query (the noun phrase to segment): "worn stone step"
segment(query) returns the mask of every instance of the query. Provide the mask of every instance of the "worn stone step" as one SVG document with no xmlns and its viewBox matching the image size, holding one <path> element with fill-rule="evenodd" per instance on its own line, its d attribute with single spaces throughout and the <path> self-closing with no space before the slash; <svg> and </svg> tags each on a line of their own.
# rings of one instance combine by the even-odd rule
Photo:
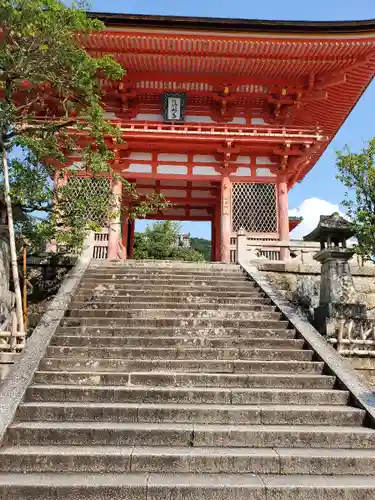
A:
<svg viewBox="0 0 375 500">
<path fill-rule="evenodd" d="M 113 330 L 107 331 L 92 331 L 81 333 L 68 328 L 64 331 L 58 331 L 51 341 L 50 346 L 65 345 L 68 339 L 75 338 L 77 343 L 92 346 L 96 344 L 94 339 L 98 338 L 99 346 L 102 342 L 102 339 L 107 338 L 111 348 L 114 348 L 111 339 L 121 338 L 121 344 L 122 348 L 129 347 L 152 348 L 167 348 L 196 347 L 222 349 L 227 348 L 250 349 L 257 349 L 298 350 L 303 348 L 305 344 L 304 339 L 264 338 L 260 337 L 258 338 L 218 337 L 200 337 L 178 336 L 155 336 L 150 335 L 144 336 L 124 336 L 113 335 Z"/>
<path fill-rule="evenodd" d="M 40 363 L 39 370 L 43 372 L 49 371 L 54 372 L 90 372 L 94 377 L 97 372 L 115 373 L 120 372 L 194 372 L 219 373 L 250 373 L 255 374 L 260 373 L 279 374 L 283 373 L 288 374 L 294 373 L 305 374 L 320 374 L 323 372 L 324 364 L 319 362 L 293 361 L 269 361 L 266 363 L 263 361 L 249 361 L 237 360 L 233 361 L 221 360 L 176 360 L 124 359 L 95 359 L 83 360 L 79 358 L 68 358 L 46 358 Z"/>
<path fill-rule="evenodd" d="M 198 308 L 169 309 L 144 307 L 136 308 L 127 307 L 119 308 L 119 304 L 115 304 L 116 308 L 104 309 L 99 308 L 95 305 L 89 305 L 79 309 L 73 308 L 71 305 L 64 316 L 69 317 L 80 317 L 84 318 L 99 317 L 109 317 L 115 319 L 136 319 L 149 318 L 153 319 L 166 318 L 177 318 L 182 319 L 186 318 L 190 319 L 194 318 L 201 319 L 224 319 L 228 321 L 232 319 L 246 320 L 247 319 L 267 319 L 276 320 L 281 319 L 281 314 L 275 310 L 273 306 L 249 306 L 242 310 L 234 308 L 226 310 L 222 308 L 205 309 L 201 310 Z"/>
<path fill-rule="evenodd" d="M 154 387 L 96 386 L 84 385 L 76 386 L 60 384 L 50 385 L 34 383 L 27 388 L 25 401 L 34 402 L 38 401 L 47 402 L 65 401 L 78 402 L 113 403 L 117 402 L 154 403 L 223 404 L 228 405 L 245 404 L 281 404 L 300 405 L 304 404 L 313 405 L 344 405 L 348 403 L 349 393 L 343 390 L 319 389 L 306 388 L 302 389 L 255 388 L 248 389 L 192 387 L 188 388 L 174 387 Z"/>
<path fill-rule="evenodd" d="M 312 374 L 292 374 L 288 373 L 282 374 L 277 373 L 253 374 L 213 373 L 179 372 L 117 372 L 113 373 L 107 372 L 49 372 L 37 372 L 34 376 L 34 383 L 39 384 L 69 384 L 103 386 L 122 386 L 129 385 L 133 386 L 174 387 L 199 387 L 206 388 L 215 387 L 222 388 L 226 387 L 235 388 L 299 388 L 332 389 L 337 379 L 331 376 Z"/>
<path fill-rule="evenodd" d="M 22 403 L 18 409 L 16 417 L 18 421 L 73 421 L 146 422 L 205 423 L 228 424 L 257 424 L 334 425 L 358 426 L 363 424 L 366 411 L 348 406 L 320 405 L 253 405 L 175 404 L 101 403 L 62 402 L 36 402 Z"/>
<path fill-rule="evenodd" d="M 69 308 L 83 310 L 91 309 L 110 310 L 117 309 L 136 310 L 145 309 L 180 310 L 178 309 L 202 311 L 203 310 L 216 310 L 239 311 L 263 311 L 268 312 L 275 311 L 275 307 L 270 303 L 263 303 L 264 299 L 257 299 L 257 301 L 251 301 L 240 304 L 236 302 L 219 303 L 201 302 L 197 303 L 193 302 L 189 302 L 186 298 L 178 302 L 167 301 L 157 302 L 151 299 L 143 302 L 139 301 L 129 301 L 125 302 L 119 301 L 115 297 L 113 301 L 94 300 L 78 301 L 75 300 L 70 303 Z"/>
<path fill-rule="evenodd" d="M 201 271 L 195 270 L 192 271 L 180 269 L 174 270 L 155 269 L 151 270 L 147 269 L 131 269 L 127 270 L 115 269 L 102 269 L 89 269 L 85 272 L 84 276 L 88 278 L 101 279 L 105 279 L 109 278 L 114 279 L 129 279 L 138 278 L 142 279 L 147 277 L 154 278 L 168 279 L 174 277 L 182 279 L 224 279 L 246 279 L 246 275 L 239 270 L 229 271 L 224 272 L 215 270 L 210 271 L 208 270 Z"/>
<path fill-rule="evenodd" d="M 207 290 L 200 288 L 185 290 L 171 290 L 165 289 L 161 291 L 151 289 L 141 291 L 135 287 L 123 290 L 101 287 L 97 287 L 94 289 L 90 288 L 84 289 L 79 289 L 75 295 L 75 300 L 86 300 L 90 298 L 115 298 L 122 301 L 127 300 L 132 300 L 136 298 L 143 300 L 147 297 L 153 300 L 161 299 L 166 300 L 203 300 L 204 298 L 208 301 L 223 303 L 229 301 L 244 302 L 257 299 L 262 299 L 266 298 L 265 294 L 252 289 L 244 291 L 225 291 Z"/>
<path fill-rule="evenodd" d="M 274 449 L 225 448 L 153 447 L 108 446 L 24 446 L 6 447 L 0 450 L 0 472 L 64 472 L 68 473 L 81 472 L 101 473 L 138 472 L 213 473 L 278 473 L 283 462 Z M 352 461 L 359 464 L 367 458 L 368 466 L 372 463 L 373 456 L 370 451 L 361 455 L 353 451 L 353 455 L 358 457 Z"/>
<path fill-rule="evenodd" d="M 225 328 L 234 329 L 260 329 L 288 327 L 289 322 L 278 319 L 260 319 L 258 314 L 252 319 L 218 319 L 213 317 L 209 318 L 194 318 L 174 316 L 157 318 L 151 316 L 147 318 L 125 318 L 127 317 L 118 318 L 109 316 L 78 317 L 64 317 L 61 321 L 60 326 L 67 326 L 84 327 L 88 326 L 114 328 L 127 327 L 137 328 L 154 327 L 162 328 L 167 327 L 183 328 L 185 330 L 193 327 L 193 329 L 216 329 Z M 271 313 L 276 316 L 279 313 Z"/>
<path fill-rule="evenodd" d="M 375 430 L 363 427 L 331 426 L 245 425 L 191 424 L 161 423 L 115 423 L 91 422 L 89 427 L 86 422 L 18 422 L 11 425 L 8 430 L 5 439 L 5 445 L 87 445 L 88 441 L 92 445 L 141 446 L 228 447 L 261 448 L 324 448 L 375 449 Z"/>
<path fill-rule="evenodd" d="M 110 261 L 92 261 L 88 269 L 116 269 L 120 270 L 137 269 L 143 269 L 147 272 L 160 269 L 166 270 L 171 269 L 173 270 L 178 269 L 193 271 L 194 270 L 199 271 L 214 270 L 215 272 L 220 271 L 227 272 L 240 271 L 241 269 L 239 265 L 232 263 L 230 264 L 218 262 L 203 262 L 199 263 L 173 260 L 165 260 L 143 259 L 141 260 L 125 260 L 108 262 Z"/>
<path fill-rule="evenodd" d="M 128 337 L 138 338 L 147 337 L 156 340 L 161 337 L 166 338 L 182 337 L 188 341 L 196 342 L 203 338 L 213 338 L 219 340 L 229 340 L 236 339 L 240 342 L 244 341 L 249 342 L 258 338 L 266 339 L 271 341 L 286 340 L 295 340 L 296 334 L 295 330 L 289 327 L 288 321 L 271 322 L 267 327 L 256 326 L 257 322 L 253 322 L 255 326 L 246 328 L 215 326 L 211 327 L 209 326 L 201 328 L 192 326 L 187 327 L 181 326 L 169 326 L 160 327 L 150 326 L 130 327 L 124 326 L 119 328 L 113 327 L 108 327 L 108 320 L 106 326 L 88 326 L 84 325 L 76 326 L 59 326 L 56 331 L 56 336 L 74 335 L 78 336 L 82 335 L 89 336 L 123 336 L 124 339 Z"/>
<path fill-rule="evenodd" d="M 302 361 L 312 361 L 314 352 L 311 350 L 250 349 L 226 348 L 184 347 L 175 348 L 171 347 L 156 348 L 138 347 L 122 347 L 121 337 L 62 337 L 60 336 L 53 339 L 53 345 L 47 348 L 47 357 L 71 356 L 75 358 L 85 357 L 138 359 L 149 360 L 177 359 L 196 360 L 204 359 L 227 360 L 252 360 L 275 361 L 289 360 Z"/>
<path fill-rule="evenodd" d="M 148 295 L 138 293 L 119 296 L 116 292 L 114 296 L 107 292 L 103 293 L 99 292 L 84 296 L 76 295 L 71 305 L 76 302 L 80 308 L 85 304 L 98 304 L 105 309 L 105 304 L 121 304 L 121 307 L 127 307 L 128 305 L 140 303 L 154 304 L 159 307 L 163 307 L 164 303 L 168 307 L 175 305 L 179 306 L 182 304 L 204 308 L 211 306 L 223 307 L 225 306 L 228 308 L 237 306 L 272 305 L 271 299 L 258 295 L 240 297 L 214 296 L 204 297 L 197 295 L 195 296 L 183 294 L 176 296 L 170 296 L 147 294 Z"/>
<path fill-rule="evenodd" d="M 257 290 L 254 284 L 249 281 L 231 282 L 224 280 L 220 282 L 201 282 L 197 281 L 193 284 L 189 283 L 167 282 L 162 282 L 152 283 L 145 279 L 143 282 L 133 280 L 130 282 L 108 281 L 81 280 L 79 288 L 80 292 L 89 290 L 93 292 L 100 290 L 112 290 L 124 293 L 134 290 L 143 291 L 146 293 L 149 291 L 156 292 L 163 295 L 164 291 L 189 293 L 197 291 L 203 292 L 205 291 L 209 292 L 212 291 L 225 293 L 226 292 L 239 293 L 243 292 L 246 293 L 253 292 Z"/>
<path fill-rule="evenodd" d="M 4 473 L 0 475 L 0 495 L 9 500 L 51 500 L 57 498 L 88 500 L 102 500 L 107 497 L 116 500 L 158 500 L 162 499 L 177 500 L 313 500 L 319 498 L 333 500 L 371 500 L 375 487 L 375 478 L 367 476 L 321 476 L 291 475 L 217 474 L 176 474 L 138 473 L 98 474 L 78 473 L 72 474 L 50 473 L 8 474 Z"/>
<path fill-rule="evenodd" d="M 332 474 L 343 475 L 347 474 L 364 475 L 372 475 L 375 467 L 375 450 L 330 449 L 256 448 L 173 447 L 159 446 L 146 447 L 110 446 L 22 446 L 6 447 L 0 450 L 0 472 L 67 472 L 115 473 L 126 472 L 190 473 L 214 473 L 241 474 L 245 473 L 264 474 L 306 474 L 313 475 Z"/>
</svg>

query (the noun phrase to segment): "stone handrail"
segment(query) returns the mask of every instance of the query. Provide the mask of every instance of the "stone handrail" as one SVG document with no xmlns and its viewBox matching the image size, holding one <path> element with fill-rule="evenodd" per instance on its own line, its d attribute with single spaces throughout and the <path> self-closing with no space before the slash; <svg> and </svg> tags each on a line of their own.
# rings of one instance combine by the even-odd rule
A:
<svg viewBox="0 0 375 500">
<path fill-rule="evenodd" d="M 341 354 L 345 356 L 375 356 L 375 319 L 359 317 L 347 317 L 342 313 L 338 313 L 334 318 L 330 320 L 327 326 L 327 335 L 326 340 Z M 244 233 L 239 233 L 237 238 L 236 255 L 237 263 L 244 265 L 259 264 L 268 260 L 265 256 L 254 256 L 249 249 L 249 247 L 261 251 L 267 251 L 274 252 L 286 247 L 292 250 L 297 248 L 302 249 L 314 248 L 309 242 L 289 242 L 269 241 L 265 242 L 259 241 L 249 240 Z M 302 264 L 310 263 L 310 266 L 304 266 L 311 268 L 311 264 L 318 265 L 311 257 L 311 262 L 301 261 L 291 258 L 288 262 Z M 359 265 L 355 255 L 352 262 L 353 265 Z M 314 253 L 321 248 L 317 243 L 318 248 Z M 367 272 L 371 271 L 367 268 Z"/>
<path fill-rule="evenodd" d="M 293 240 L 285 241 L 254 239 L 245 236 L 246 240 L 246 247 L 249 261 L 281 261 L 280 255 L 282 247 L 288 249 L 290 256 L 289 261 L 302 264 L 316 264 L 313 257 L 320 249 L 320 244 L 317 242 L 308 242 L 300 240 Z M 366 264 L 360 256 L 354 255 L 350 262 L 353 265 L 360 266 L 373 265 L 372 263 Z"/>
<path fill-rule="evenodd" d="M 300 313 L 267 281 L 266 276 L 253 265 L 249 263 L 247 250 L 246 235 L 239 234 L 237 244 L 237 261 L 244 271 L 255 283 L 272 301 L 283 316 L 289 321 L 291 325 L 326 365 L 329 371 L 337 376 L 338 382 L 338 386 L 344 388 L 350 392 L 353 401 L 360 407 L 366 411 L 373 424 L 375 423 L 375 411 L 374 394 L 372 388 L 358 375 L 354 371 L 347 362 L 327 341 L 307 320 L 304 316 Z"/>
<path fill-rule="evenodd" d="M 32 335 L 28 340 L 24 349 L 16 363 L 14 364 L 5 380 L 0 386 L 0 447 L 8 427 L 14 419 L 17 408 L 23 399 L 27 388 L 31 382 L 48 345 L 52 337 L 55 333 L 68 308 L 69 304 L 77 289 L 85 272 L 93 259 L 94 234 L 90 234 L 86 241 L 73 269 L 66 276 L 56 296 L 49 305 L 47 310 Z"/>
</svg>

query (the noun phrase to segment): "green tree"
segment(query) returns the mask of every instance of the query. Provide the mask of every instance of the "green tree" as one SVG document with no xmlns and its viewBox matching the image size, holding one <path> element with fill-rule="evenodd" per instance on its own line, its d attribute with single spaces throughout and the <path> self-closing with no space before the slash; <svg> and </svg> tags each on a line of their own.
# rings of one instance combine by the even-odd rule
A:
<svg viewBox="0 0 375 500">
<path fill-rule="evenodd" d="M 82 42 L 89 33 L 102 30 L 104 26 L 101 22 L 86 15 L 87 5 L 83 2 L 75 2 L 70 9 L 60 0 L 0 0 L 0 141 L 4 186 L 4 196 L 7 207 L 13 274 L 19 324 L 23 330 L 21 295 L 19 285 L 12 208 L 12 203 L 22 206 L 30 216 L 24 229 L 41 240 L 55 238 L 68 244 L 82 242 L 85 234 L 96 222 L 87 218 L 87 213 L 80 205 L 80 200 L 68 199 L 68 189 L 51 189 L 55 163 L 64 164 L 71 153 L 79 155 L 82 161 L 80 168 L 85 171 L 89 166 L 92 175 L 116 176 L 109 165 L 114 156 L 108 148 L 108 141 L 122 142 L 120 130 L 105 120 L 101 103 L 100 77 L 120 81 L 125 73 L 124 68 L 108 55 L 93 58 L 82 48 Z M 141 216 L 155 209 L 160 201 L 158 196 L 139 200 L 133 216 Z M 104 204 L 97 196 L 86 196 L 86 208 Z M 38 223 L 31 215 L 36 209 L 47 212 L 43 223 Z M 138 200 L 137 192 L 126 180 L 122 179 L 130 198 Z M 53 208 L 57 204 L 59 208 L 58 214 Z M 16 151 L 18 160 L 13 156 Z"/>
<path fill-rule="evenodd" d="M 337 177 L 344 185 L 346 189 L 345 198 L 342 203 L 347 208 L 347 213 L 352 223 L 358 243 L 355 247 L 357 253 L 368 259 L 374 259 L 375 253 L 375 137 L 358 153 L 352 153 L 348 147 L 337 153 L 337 161 L 338 173 Z"/>
<path fill-rule="evenodd" d="M 191 248 L 195 250 L 204 256 L 205 261 L 211 261 L 212 258 L 211 253 L 211 241 L 203 238 L 191 238 Z"/>
<path fill-rule="evenodd" d="M 158 222 L 154 222 L 151 227 L 147 227 L 144 233 L 136 233 L 134 244 L 134 259 L 151 259 L 162 260 L 168 259 L 190 261 L 204 261 L 204 255 L 191 248 L 184 248 L 178 247 L 178 239 L 180 231 L 180 225 L 173 221 L 162 221 Z"/>
</svg>

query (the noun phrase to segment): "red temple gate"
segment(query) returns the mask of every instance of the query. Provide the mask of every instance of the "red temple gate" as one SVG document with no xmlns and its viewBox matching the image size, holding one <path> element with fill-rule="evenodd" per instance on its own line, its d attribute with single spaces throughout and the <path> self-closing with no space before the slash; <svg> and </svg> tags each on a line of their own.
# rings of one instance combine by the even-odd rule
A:
<svg viewBox="0 0 375 500">
<path fill-rule="evenodd" d="M 375 70 L 375 37 L 359 25 L 327 23 L 288 23 L 101 14 L 94 14 L 106 23 L 106 31 L 93 34 L 82 42 L 92 56 L 110 52 L 128 71 L 122 82 L 102 81 L 104 106 L 107 118 L 120 126 L 125 143 L 119 145 L 108 139 L 115 155 L 114 168 L 135 185 L 139 193 L 161 192 L 172 205 L 148 218 L 188 221 L 209 221 L 212 225 L 212 252 L 214 260 L 230 261 L 231 239 L 243 228 L 249 236 L 259 239 L 289 241 L 289 231 L 299 222 L 288 219 L 288 191 L 308 173 L 330 142 L 372 78 Z M 118 258 L 118 242 L 122 241 L 126 257 L 132 257 L 134 221 L 114 221 L 109 232 L 108 258 Z M 122 185 L 114 181 L 112 188 L 117 197 L 121 197 Z M 288 259 L 288 249 L 283 247 L 281 258 Z M 69 182 L 79 182 L 73 176 Z"/>
</svg>

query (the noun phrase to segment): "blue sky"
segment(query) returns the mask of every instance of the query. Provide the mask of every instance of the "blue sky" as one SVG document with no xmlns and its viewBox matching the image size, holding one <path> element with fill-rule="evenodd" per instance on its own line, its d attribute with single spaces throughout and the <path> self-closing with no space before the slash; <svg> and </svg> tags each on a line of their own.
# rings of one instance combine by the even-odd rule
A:
<svg viewBox="0 0 375 500">
<path fill-rule="evenodd" d="M 91 0 L 91 6 L 93 11 L 150 14 L 179 15 L 257 19 L 300 20 L 350 20 L 375 18 L 375 0 L 267 0 L 263 2 L 258 0 L 190 0 L 186 2 L 173 0 Z M 341 185 L 335 178 L 335 151 L 342 148 L 347 144 L 354 150 L 361 148 L 365 141 L 375 136 L 375 119 L 374 114 L 375 92 L 375 81 L 368 89 L 334 140 L 311 172 L 307 175 L 302 183 L 294 187 L 290 193 L 290 208 L 293 214 L 302 214 L 305 218 L 305 223 L 295 236 L 300 237 L 308 231 L 322 211 L 334 210 L 343 198 L 344 191 Z M 206 223 L 183 223 L 183 230 L 191 232 L 193 236 L 210 237 L 210 226 Z M 142 230 L 145 223 L 141 222 L 137 224 L 137 230 Z"/>
</svg>

